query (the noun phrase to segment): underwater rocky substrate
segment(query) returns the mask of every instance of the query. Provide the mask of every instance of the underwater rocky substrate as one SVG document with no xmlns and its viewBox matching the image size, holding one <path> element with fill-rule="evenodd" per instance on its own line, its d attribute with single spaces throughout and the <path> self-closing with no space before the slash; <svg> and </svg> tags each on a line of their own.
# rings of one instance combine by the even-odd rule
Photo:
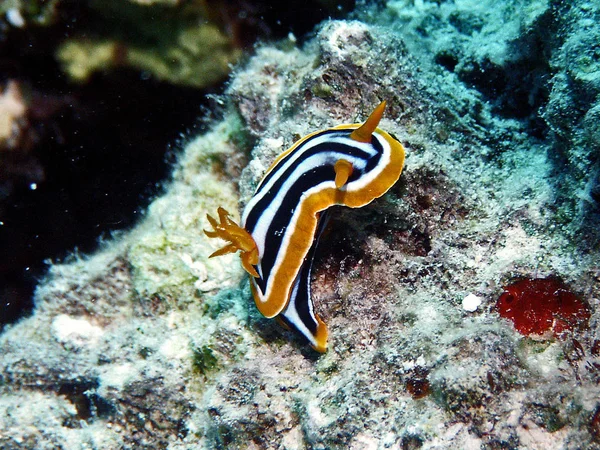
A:
<svg viewBox="0 0 600 450">
<path fill-rule="evenodd" d="M 553 142 L 529 134 L 531 122 L 499 115 L 477 90 L 416 50 L 410 33 L 357 21 L 337 21 L 325 23 L 303 48 L 263 46 L 233 78 L 223 99 L 227 114 L 205 134 L 190 140 L 181 155 L 168 190 L 151 204 L 144 222 L 94 255 L 51 268 L 48 278 L 36 289 L 36 314 L 8 328 L 0 338 L 2 382 L 0 442 L 6 447 L 52 448 L 69 444 L 97 448 L 599 448 L 598 307 L 600 281 L 593 235 L 584 243 L 574 239 L 592 232 L 583 225 L 592 218 L 582 211 L 581 220 L 567 220 L 556 199 L 577 192 L 584 182 L 568 174 L 558 193 Z M 380 126 L 396 135 L 406 148 L 406 165 L 401 179 L 386 195 L 361 210 L 336 209 L 329 233 L 323 236 L 313 279 L 316 308 L 330 328 L 330 348 L 322 357 L 255 310 L 245 277 L 235 255 L 207 259 L 216 247 L 201 235 L 207 216 L 221 206 L 232 212 L 247 202 L 271 161 L 300 136 L 341 123 L 360 121 L 384 98 L 390 106 Z M 560 333 L 522 335 L 498 310 L 498 299 L 519 280 L 545 279 L 559 276 L 561 285 L 589 308 L 589 318 Z M 485 27 L 508 6 L 502 3 L 479 13 L 487 49 L 509 48 L 517 31 Z M 467 15 L 459 6 L 423 4 L 447 32 L 449 7 L 460 17 Z M 534 32 L 553 10 L 542 5 L 528 16 L 520 33 Z M 385 17 L 426 18 L 413 5 L 412 16 L 389 1 Z M 552 17 L 567 31 L 574 17 Z"/>
</svg>

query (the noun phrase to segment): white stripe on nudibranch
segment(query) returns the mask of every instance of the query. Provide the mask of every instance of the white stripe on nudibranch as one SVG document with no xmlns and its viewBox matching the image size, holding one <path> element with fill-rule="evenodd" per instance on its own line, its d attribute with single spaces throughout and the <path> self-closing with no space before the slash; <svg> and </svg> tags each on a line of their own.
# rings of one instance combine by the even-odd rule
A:
<svg viewBox="0 0 600 450">
<path fill-rule="evenodd" d="M 313 258 L 323 224 L 321 214 L 333 205 L 343 205 L 355 208 L 363 206 L 385 193 L 399 179 L 404 159 L 403 146 L 389 134 L 377 128 L 385 107 L 383 101 L 373 112 L 364 124 L 341 125 L 328 130 L 313 133 L 300 140 L 278 158 L 268 170 L 242 215 L 242 228 L 229 219 L 226 210 L 219 209 L 220 223 L 208 216 L 215 231 L 204 231 L 210 237 L 218 237 L 228 240 L 230 244 L 210 256 L 241 250 L 242 265 L 252 275 L 251 284 L 256 306 L 267 317 L 279 317 L 305 337 L 316 350 L 323 352 L 327 347 L 328 328 L 315 313 L 311 298 L 310 277 Z"/>
<path fill-rule="evenodd" d="M 348 137 L 335 137 L 326 134 L 310 138 L 306 141 L 287 158 L 282 166 L 277 165 L 268 169 L 265 176 L 276 170 L 279 172 L 285 172 L 299 159 L 316 146 L 322 144 L 348 144 Z M 243 213 L 241 223 L 244 224 L 249 213 L 254 207 L 269 191 L 277 180 L 277 176 L 273 176 L 265 185 L 259 184 L 257 190 L 246 206 Z M 364 143 L 354 142 L 353 146 L 372 156 L 376 154 L 369 144 Z"/>
<path fill-rule="evenodd" d="M 355 181 L 350 182 L 345 186 L 346 192 L 354 192 L 360 190 L 380 176 L 382 171 L 387 167 L 390 162 L 391 147 L 384 138 L 374 133 L 373 137 L 379 141 L 383 149 L 383 153 L 376 170 L 373 170 L 367 173 Z"/>
</svg>

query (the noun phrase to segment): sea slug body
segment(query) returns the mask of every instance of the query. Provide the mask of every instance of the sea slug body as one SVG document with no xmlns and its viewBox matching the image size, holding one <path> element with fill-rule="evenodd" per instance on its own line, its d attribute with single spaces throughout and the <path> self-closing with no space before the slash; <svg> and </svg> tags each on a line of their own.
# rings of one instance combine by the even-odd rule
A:
<svg viewBox="0 0 600 450">
<path fill-rule="evenodd" d="M 404 149 L 397 139 L 377 128 L 385 108 L 383 101 L 372 113 L 364 124 L 348 124 L 312 133 L 296 142 L 293 146 L 278 157 L 267 171 L 243 213 L 240 227 L 232 221 L 224 209 L 219 208 L 219 222 L 208 215 L 213 231 L 204 230 L 207 236 L 225 239 L 230 243 L 210 256 L 216 256 L 241 250 L 242 265 L 251 276 L 251 288 L 257 308 L 266 318 L 276 318 L 298 331 L 319 352 L 326 352 L 328 333 L 327 327 L 314 311 L 311 295 L 310 277 L 315 250 L 326 219 L 327 209 L 334 205 L 342 205 L 354 208 L 365 206 L 388 191 L 400 177 L 404 161 Z"/>
</svg>

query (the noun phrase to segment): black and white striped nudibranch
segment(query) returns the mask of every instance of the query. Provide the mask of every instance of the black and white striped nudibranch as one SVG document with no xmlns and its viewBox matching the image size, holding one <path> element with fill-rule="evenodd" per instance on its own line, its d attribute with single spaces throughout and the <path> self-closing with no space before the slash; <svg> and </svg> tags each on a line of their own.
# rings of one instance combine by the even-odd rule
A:
<svg viewBox="0 0 600 450">
<path fill-rule="evenodd" d="M 233 222 L 223 208 L 218 209 L 219 222 L 209 215 L 208 219 L 214 231 L 205 230 L 206 236 L 223 238 L 230 243 L 210 256 L 216 256 L 241 250 L 242 265 L 251 276 L 251 288 L 257 308 L 267 318 L 277 318 L 301 333 L 318 352 L 326 352 L 328 331 L 326 326 L 314 311 L 311 295 L 310 279 L 314 253 L 325 221 L 325 211 L 333 205 L 342 205 L 354 208 L 361 207 L 381 196 L 400 178 L 404 160 L 404 147 L 389 134 L 377 128 L 385 108 L 383 101 L 363 124 L 348 124 L 312 133 L 301 139 L 276 159 L 265 175 L 243 213 L 240 226 Z"/>
</svg>

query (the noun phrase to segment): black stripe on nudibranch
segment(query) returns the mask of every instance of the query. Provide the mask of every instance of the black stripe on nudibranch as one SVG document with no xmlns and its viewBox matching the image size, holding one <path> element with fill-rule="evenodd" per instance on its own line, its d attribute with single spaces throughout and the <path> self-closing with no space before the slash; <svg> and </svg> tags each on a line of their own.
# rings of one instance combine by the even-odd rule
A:
<svg viewBox="0 0 600 450">
<path fill-rule="evenodd" d="M 314 338 L 324 332 L 326 328 L 322 321 L 315 314 L 313 308 L 311 288 L 311 276 L 314 259 L 320 237 L 329 219 L 329 213 L 326 211 L 319 216 L 319 225 L 317 234 L 304 263 L 294 283 L 288 304 L 280 316 L 286 324 L 297 331 L 313 346 L 318 346 L 318 340 Z"/>
</svg>

